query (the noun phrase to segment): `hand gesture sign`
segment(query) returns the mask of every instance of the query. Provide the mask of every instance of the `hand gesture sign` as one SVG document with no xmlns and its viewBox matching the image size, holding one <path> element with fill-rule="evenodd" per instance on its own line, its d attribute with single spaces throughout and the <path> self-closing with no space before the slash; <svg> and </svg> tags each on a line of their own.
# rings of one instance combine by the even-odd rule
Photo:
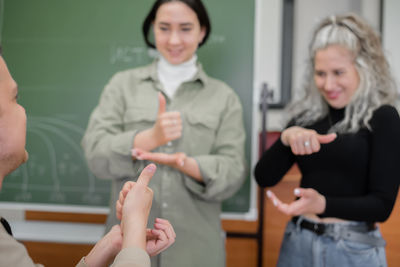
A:
<svg viewBox="0 0 400 267">
<path fill-rule="evenodd" d="M 175 242 L 176 235 L 172 226 L 169 221 L 161 218 L 156 218 L 154 225 L 154 229 L 147 229 L 146 236 L 146 251 L 150 256 L 154 256 L 165 250 Z"/>
<path fill-rule="evenodd" d="M 120 192 L 119 198 L 116 204 L 116 212 L 117 218 L 121 220 L 121 228 L 125 229 L 126 224 L 134 224 L 129 226 L 134 228 L 138 222 L 145 222 L 147 225 L 147 220 L 150 210 L 152 201 L 153 193 L 151 189 L 147 187 L 151 178 L 154 174 L 156 167 L 154 164 L 150 164 L 143 170 L 136 183 L 131 181 L 126 182 Z M 154 224 L 154 229 L 147 229 L 145 235 L 146 242 L 145 247 L 147 252 L 150 256 L 154 256 L 168 248 L 168 247 L 174 243 L 176 235 L 172 226 L 167 220 L 157 218 Z"/>
<path fill-rule="evenodd" d="M 159 93 L 158 96 L 159 103 L 159 107 L 156 121 L 152 129 L 152 133 L 156 143 L 160 146 L 164 145 L 169 142 L 178 139 L 182 136 L 182 122 L 180 112 L 174 111 L 176 112 L 166 112 L 166 102 L 165 98 L 162 93 Z"/>
<path fill-rule="evenodd" d="M 286 129 L 282 132 L 281 139 L 282 143 L 287 146 L 290 146 L 293 154 L 298 155 L 307 155 L 318 152 L 321 148 L 321 144 L 326 144 L 331 142 L 336 139 L 337 135 L 334 133 L 323 135 L 318 134 L 315 130 L 306 129 L 298 126 L 294 126 Z"/>
<path fill-rule="evenodd" d="M 147 218 L 148 217 L 151 207 L 153 195 L 153 191 L 148 187 L 147 187 L 156 170 L 156 166 L 154 164 L 150 164 L 145 167 L 138 178 L 137 182 L 133 182 L 129 181 L 125 183 L 120 193 L 119 199 L 116 204 L 117 214 L 117 218 L 124 222 L 124 216 L 129 216 L 133 218 L 137 218 L 138 217 L 143 218 L 143 217 Z"/>
<path fill-rule="evenodd" d="M 293 193 L 300 198 L 288 204 L 281 201 L 272 191 L 268 190 L 267 195 L 272 201 L 275 207 L 281 212 L 287 215 L 294 216 L 309 214 L 320 214 L 325 211 L 326 203 L 325 197 L 317 192 L 317 191 L 311 188 L 296 188 Z"/>
<path fill-rule="evenodd" d="M 169 166 L 175 168 L 183 167 L 186 159 L 187 158 L 186 154 L 182 152 L 178 152 L 173 154 L 160 153 L 150 152 L 137 148 L 132 150 L 132 157 L 133 157 L 139 160 L 146 160 L 151 161 L 158 164 L 168 165 Z"/>
</svg>

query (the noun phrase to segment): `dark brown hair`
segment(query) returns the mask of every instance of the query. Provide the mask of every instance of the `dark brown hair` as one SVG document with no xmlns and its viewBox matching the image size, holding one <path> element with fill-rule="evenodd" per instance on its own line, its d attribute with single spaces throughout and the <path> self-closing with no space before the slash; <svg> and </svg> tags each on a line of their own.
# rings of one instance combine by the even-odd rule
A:
<svg viewBox="0 0 400 267">
<path fill-rule="evenodd" d="M 193 10 L 196 14 L 198 18 L 201 27 L 204 27 L 206 31 L 205 35 L 201 43 L 199 43 L 199 47 L 203 45 L 206 42 L 211 31 L 211 25 L 207 11 L 201 0 L 157 0 L 153 5 L 150 11 L 144 21 L 142 27 L 143 36 L 147 46 L 150 47 L 155 48 L 155 46 L 149 39 L 149 32 L 153 22 L 154 22 L 157 11 L 160 6 L 166 3 L 175 1 L 179 1 L 185 4 Z"/>
</svg>

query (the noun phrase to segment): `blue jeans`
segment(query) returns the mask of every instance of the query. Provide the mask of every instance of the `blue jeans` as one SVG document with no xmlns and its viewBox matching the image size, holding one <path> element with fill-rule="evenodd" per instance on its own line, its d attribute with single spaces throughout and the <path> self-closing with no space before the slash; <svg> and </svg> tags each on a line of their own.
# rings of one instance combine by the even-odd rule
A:
<svg viewBox="0 0 400 267">
<path fill-rule="evenodd" d="M 281 248 L 277 266 L 280 267 L 387 267 L 385 248 L 382 246 L 376 246 L 364 244 L 323 235 L 318 235 L 311 231 L 306 229 L 301 229 L 299 225 L 290 221 L 286 228 Z M 365 234 L 382 238 L 378 228 Z M 360 224 L 356 222 L 349 222 L 353 225 Z"/>
</svg>

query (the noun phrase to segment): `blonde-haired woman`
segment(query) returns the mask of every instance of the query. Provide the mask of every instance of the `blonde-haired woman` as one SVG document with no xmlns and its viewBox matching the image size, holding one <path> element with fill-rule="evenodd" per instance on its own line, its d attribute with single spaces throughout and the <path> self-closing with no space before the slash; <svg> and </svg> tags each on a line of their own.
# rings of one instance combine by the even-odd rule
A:
<svg viewBox="0 0 400 267">
<path fill-rule="evenodd" d="M 379 38 L 372 28 L 356 15 L 350 14 L 343 16 L 331 16 L 322 21 L 316 28 L 310 46 L 310 56 L 305 83 L 303 96 L 292 103 L 288 108 L 289 120 L 288 127 L 284 129 L 278 141 L 262 156 L 255 169 L 255 176 L 260 187 L 272 186 L 279 182 L 294 163 L 298 164 L 302 176 L 299 188 L 294 189 L 296 200 L 291 203 L 283 203 L 271 190 L 267 193 L 278 210 L 293 217 L 287 226 L 277 266 L 329 266 L 386 266 L 385 245 L 376 222 L 383 222 L 389 217 L 395 202 L 399 186 L 398 167 L 400 160 L 400 119 L 395 106 L 398 96 Z"/>
</svg>

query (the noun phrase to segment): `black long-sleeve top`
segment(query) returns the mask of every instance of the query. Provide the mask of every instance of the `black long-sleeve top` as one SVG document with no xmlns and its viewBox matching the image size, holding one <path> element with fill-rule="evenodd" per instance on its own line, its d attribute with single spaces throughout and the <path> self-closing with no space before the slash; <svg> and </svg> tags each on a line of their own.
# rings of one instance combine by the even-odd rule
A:
<svg viewBox="0 0 400 267">
<path fill-rule="evenodd" d="M 400 120 L 397 110 L 391 106 L 385 105 L 375 110 L 370 122 L 372 132 L 365 128 L 360 129 L 357 133 L 349 134 L 338 134 L 336 139 L 328 144 L 322 144 L 319 152 L 309 155 L 299 156 L 292 153 L 290 147 L 285 146 L 279 138 L 262 156 L 255 168 L 254 172 L 257 183 L 262 187 L 273 186 L 279 182 L 294 163 L 297 163 L 302 176 L 300 184 L 301 188 L 313 188 L 326 197 L 326 208 L 324 213 L 318 216 L 323 217 L 334 217 L 348 220 L 374 222 L 382 222 L 388 218 L 394 206 L 398 190 L 400 178 Z M 343 119 L 344 115 L 344 109 L 338 110 L 330 109 L 329 115 L 323 119 L 306 128 L 314 129 L 321 134 L 326 134 L 331 125 Z"/>
</svg>

